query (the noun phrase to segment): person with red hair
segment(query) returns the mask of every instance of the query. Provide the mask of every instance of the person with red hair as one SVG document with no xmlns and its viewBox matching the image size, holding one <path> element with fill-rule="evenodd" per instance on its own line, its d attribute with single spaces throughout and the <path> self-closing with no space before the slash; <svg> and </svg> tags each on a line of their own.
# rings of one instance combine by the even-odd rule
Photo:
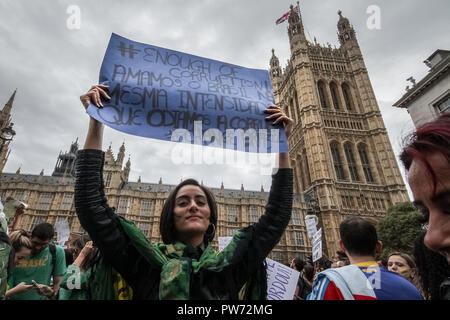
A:
<svg viewBox="0 0 450 320">
<path fill-rule="evenodd" d="M 408 172 L 408 182 L 412 191 L 415 205 L 423 214 L 428 223 L 427 230 L 424 240 L 424 244 L 430 249 L 439 253 L 445 257 L 450 268 L 450 113 L 441 114 L 437 119 L 426 124 L 419 128 L 412 134 L 408 143 L 400 156 L 400 158 Z M 450 278 L 448 278 L 441 284 L 440 291 L 440 298 L 446 300 L 450 299 Z"/>
<path fill-rule="evenodd" d="M 412 135 L 408 143 L 400 156 L 400 158 L 408 172 L 408 182 L 412 191 L 415 205 L 423 214 L 425 219 L 428 220 L 428 229 L 424 241 L 425 245 L 429 248 L 443 255 L 450 265 L 450 113 L 444 113 L 434 120 L 417 129 Z"/>
</svg>

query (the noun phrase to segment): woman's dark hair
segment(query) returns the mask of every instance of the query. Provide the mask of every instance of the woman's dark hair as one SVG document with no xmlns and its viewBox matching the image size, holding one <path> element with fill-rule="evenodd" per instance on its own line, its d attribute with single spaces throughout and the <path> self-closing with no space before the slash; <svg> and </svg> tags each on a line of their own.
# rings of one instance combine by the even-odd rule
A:
<svg viewBox="0 0 450 320">
<path fill-rule="evenodd" d="M 48 223 L 43 223 L 36 225 L 32 231 L 32 237 L 36 237 L 42 240 L 50 240 L 53 238 L 54 234 L 54 229 L 52 225 Z"/>
<path fill-rule="evenodd" d="M 308 281 L 312 282 L 314 278 L 314 266 L 308 263 L 304 266 L 303 271 L 303 273 L 305 277 Z"/>
<path fill-rule="evenodd" d="M 368 255 L 374 255 L 376 247 L 378 241 L 377 234 L 376 230 L 373 224 L 366 220 L 359 217 L 351 217 L 346 219 L 341 223 L 339 228 L 340 234 L 341 239 L 345 247 L 350 254 L 351 255 L 363 256 Z"/>
<path fill-rule="evenodd" d="M 162 211 L 160 221 L 160 231 L 163 243 L 168 244 L 174 244 L 178 239 L 175 227 L 174 214 L 175 202 L 178 191 L 183 187 L 187 185 L 193 185 L 198 187 L 205 193 L 210 211 L 210 224 L 204 237 L 204 244 L 206 245 L 214 239 L 216 228 L 217 230 L 217 205 L 213 194 L 209 189 L 201 185 L 195 179 L 188 179 L 178 184 L 175 189 L 171 191 L 168 198 L 165 202 Z"/>
<path fill-rule="evenodd" d="M 67 267 L 72 264 L 73 264 L 74 260 L 73 259 L 73 250 L 70 248 L 65 248 L 64 250 L 66 263 L 66 267 Z"/>
<path fill-rule="evenodd" d="M 91 268 L 97 261 L 97 256 L 99 252 L 98 250 L 99 249 L 94 247 L 92 251 L 87 255 L 81 264 L 80 268 L 83 270 L 87 270 Z M 85 246 L 87 242 L 91 241 L 91 238 L 87 235 L 83 235 L 78 238 L 72 241 L 72 246 L 76 246 L 82 250 Z"/>
<path fill-rule="evenodd" d="M 450 269 L 446 259 L 442 255 L 427 248 L 424 243 L 424 239 L 426 232 L 422 232 L 416 239 L 414 245 L 414 256 L 419 276 L 420 276 L 421 286 L 426 299 L 433 300 L 440 300 L 439 291 L 440 285 L 446 278 L 450 276 Z"/>
<path fill-rule="evenodd" d="M 293 259 L 293 262 L 297 271 L 301 272 L 306 264 L 306 262 L 301 259 L 302 258 L 297 257 Z"/>
<path fill-rule="evenodd" d="M 434 153 L 441 153 L 447 160 L 450 164 L 450 113 L 447 112 L 442 114 L 436 119 L 423 125 L 419 128 L 411 135 L 406 138 L 405 142 L 405 146 L 400 156 L 400 158 L 406 170 L 409 170 L 412 163 L 416 158 L 425 165 L 425 167 L 430 175 L 434 186 L 433 194 L 435 193 L 436 185 L 436 175 L 433 169 L 425 157 Z"/>
</svg>

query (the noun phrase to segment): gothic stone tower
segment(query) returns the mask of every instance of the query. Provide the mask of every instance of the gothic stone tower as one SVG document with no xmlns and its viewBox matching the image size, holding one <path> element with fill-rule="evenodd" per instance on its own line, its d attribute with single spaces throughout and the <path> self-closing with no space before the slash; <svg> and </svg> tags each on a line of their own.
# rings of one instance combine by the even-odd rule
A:
<svg viewBox="0 0 450 320">
<path fill-rule="evenodd" d="M 286 67 L 282 70 L 273 49 L 269 67 L 276 103 L 281 104 L 289 116 L 295 119 L 297 124 L 290 138 L 291 161 L 295 171 L 295 191 L 315 198 L 318 202 L 328 255 L 332 256 L 339 248 L 339 223 L 351 215 L 366 217 L 375 222 L 384 215 L 389 207 L 397 203 L 409 200 L 386 130 L 357 40 L 354 28 L 339 10 L 338 33 L 340 47 L 336 49 L 319 45 L 316 40 L 312 43 L 306 39 L 300 12 L 296 13 L 291 5 L 288 30 L 291 54 Z"/>
<path fill-rule="evenodd" d="M 8 101 L 0 112 L 0 131 L 9 128 L 11 131 L 14 124 L 11 121 L 11 113 L 15 97 L 17 90 L 15 90 Z M 9 145 L 12 140 L 7 140 L 3 141 L 2 137 L 0 140 L 0 174 L 5 166 L 7 161 L 10 154 L 10 150 Z"/>
</svg>

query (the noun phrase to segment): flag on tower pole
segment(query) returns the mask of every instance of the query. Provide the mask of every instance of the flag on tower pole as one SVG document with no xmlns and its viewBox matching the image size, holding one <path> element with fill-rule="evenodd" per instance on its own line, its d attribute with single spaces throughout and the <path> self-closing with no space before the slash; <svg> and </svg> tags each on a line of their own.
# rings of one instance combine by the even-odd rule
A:
<svg viewBox="0 0 450 320">
<path fill-rule="evenodd" d="M 289 11 L 286 13 L 281 17 L 277 20 L 276 19 L 276 23 L 277 25 L 282 23 L 288 19 L 290 15 L 291 11 Z M 298 6 L 297 6 L 293 8 L 294 12 L 298 13 L 299 11 L 299 10 Z"/>
</svg>

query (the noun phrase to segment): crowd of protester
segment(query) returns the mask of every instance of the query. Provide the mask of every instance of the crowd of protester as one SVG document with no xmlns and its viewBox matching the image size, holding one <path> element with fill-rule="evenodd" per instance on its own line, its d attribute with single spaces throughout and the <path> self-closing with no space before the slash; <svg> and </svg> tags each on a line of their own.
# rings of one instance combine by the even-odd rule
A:
<svg viewBox="0 0 450 320">
<path fill-rule="evenodd" d="M 101 150 L 103 125 L 91 118 L 84 150 L 79 151 L 76 167 L 75 204 L 79 221 L 88 234 L 76 238 L 65 248 L 54 244 L 54 227 L 47 223 L 37 224 L 30 233 L 23 230 L 7 230 L 3 222 L 0 232 L 0 258 L 2 263 L 0 289 L 0 299 L 23 300 L 173 299 L 266 299 L 267 289 L 264 260 L 281 238 L 291 217 L 293 172 L 289 164 L 289 153 L 279 155 L 279 171 L 274 175 L 266 211 L 258 222 L 237 232 L 230 244 L 219 254 L 212 249 L 211 243 L 217 229 L 217 206 L 212 192 L 193 179 L 183 181 L 171 192 L 162 209 L 160 227 L 163 242 L 151 244 L 133 224 L 116 214 L 108 205 L 104 194 L 102 176 L 104 154 Z M 450 225 L 450 114 L 445 114 L 415 131 L 400 157 L 408 172 L 408 181 L 414 196 L 414 202 L 428 221 L 427 228 L 415 241 L 413 256 L 400 251 L 390 252 L 386 262 L 377 259 L 383 248 L 374 224 L 360 217 L 346 218 L 339 226 L 340 248 L 331 259 L 324 255 L 318 262 L 294 258 L 289 266 L 300 273 L 293 300 L 428 300 L 449 299 Z M 98 85 L 80 98 L 85 108 L 91 103 L 101 107 L 101 99 L 108 99 L 107 87 Z M 272 106 L 265 111 L 271 121 L 283 123 L 289 136 L 293 123 L 278 106 Z"/>
</svg>

